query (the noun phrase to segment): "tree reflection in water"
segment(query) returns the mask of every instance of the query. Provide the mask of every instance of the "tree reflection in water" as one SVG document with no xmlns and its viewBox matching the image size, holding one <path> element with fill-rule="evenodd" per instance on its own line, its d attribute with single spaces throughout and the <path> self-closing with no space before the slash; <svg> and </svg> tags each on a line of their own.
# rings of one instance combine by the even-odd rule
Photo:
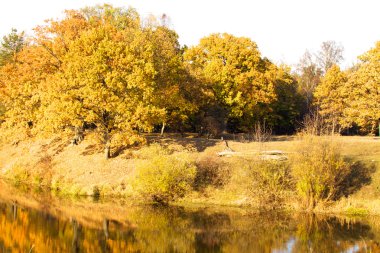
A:
<svg viewBox="0 0 380 253">
<path fill-rule="evenodd" d="M 358 219 L 301 214 L 269 213 L 249 213 L 245 210 L 229 210 L 194 209 L 178 207 L 144 206 L 129 207 L 123 219 L 119 220 L 104 217 L 94 226 L 86 225 L 85 219 L 90 219 L 96 210 L 88 209 L 88 215 L 80 218 L 73 217 L 69 219 L 43 211 L 23 207 L 15 203 L 0 203 L 0 252 L 177 252 L 378 252 L 380 248 L 378 243 L 380 218 Z"/>
</svg>

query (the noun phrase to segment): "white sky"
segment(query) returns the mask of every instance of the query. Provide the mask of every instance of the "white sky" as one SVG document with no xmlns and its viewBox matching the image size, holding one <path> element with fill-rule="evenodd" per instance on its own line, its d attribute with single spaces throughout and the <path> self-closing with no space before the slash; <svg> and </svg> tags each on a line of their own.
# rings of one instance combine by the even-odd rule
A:
<svg viewBox="0 0 380 253">
<path fill-rule="evenodd" d="M 234 0 L 194 0 L 190 1 L 178 0 L 49 0 L 9 0 L 1 3 L 0 14 L 0 37 L 9 33 L 12 27 L 26 31 L 30 34 L 33 27 L 43 24 L 44 19 L 62 17 L 64 9 L 77 9 L 98 4 L 109 3 L 116 7 L 129 6 L 135 7 L 143 17 L 152 14 L 160 16 L 164 13 L 170 17 L 172 27 L 179 35 L 180 43 L 190 46 L 198 43 L 199 39 L 213 33 L 226 32 L 238 36 L 248 37 L 257 43 L 263 56 L 267 57 L 276 63 L 296 64 L 307 49 L 315 53 L 323 41 L 334 40 L 343 45 L 345 61 L 341 65 L 345 67 L 351 66 L 356 60 L 357 56 L 369 50 L 380 38 L 380 0 Z"/>
</svg>

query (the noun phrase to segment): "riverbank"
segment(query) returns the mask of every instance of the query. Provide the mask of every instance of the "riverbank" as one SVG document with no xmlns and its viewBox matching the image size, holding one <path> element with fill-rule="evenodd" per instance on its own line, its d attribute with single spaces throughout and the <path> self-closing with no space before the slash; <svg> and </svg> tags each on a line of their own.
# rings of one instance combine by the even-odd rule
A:
<svg viewBox="0 0 380 253">
<path fill-rule="evenodd" d="M 329 215 L 319 215 L 297 212 L 258 212 L 249 208 L 211 206 L 207 207 L 187 207 L 152 205 L 136 205 L 123 198 L 103 199 L 81 198 L 73 199 L 52 197 L 48 194 L 41 194 L 30 192 L 22 192 L 0 182 L 0 232 L 0 252 L 16 251 L 21 252 L 102 252 L 106 251 L 115 252 L 195 252 L 199 251 L 210 252 L 218 251 L 225 252 L 306 252 L 312 250 L 316 252 L 350 252 L 355 250 L 362 252 L 378 252 L 380 233 L 379 227 L 380 221 L 378 216 L 357 217 Z"/>
<path fill-rule="evenodd" d="M 53 139 L 26 141 L 15 144 L 3 144 L 0 150 L 0 175 L 10 183 L 21 186 L 27 184 L 36 189 L 41 188 L 48 188 L 55 194 L 61 196 L 118 196 L 137 202 L 145 201 L 143 194 L 137 191 L 135 181 L 140 165 L 152 160 L 155 156 L 168 155 L 178 157 L 184 155 L 196 164 L 196 170 L 195 181 L 181 198 L 175 199 L 173 203 L 177 205 L 204 205 L 249 206 L 255 208 L 263 208 L 302 209 L 302 202 L 295 192 L 281 188 L 284 180 L 276 181 L 271 191 L 267 186 L 269 182 L 254 180 L 256 176 L 251 174 L 254 158 L 267 154 L 266 151 L 281 151 L 284 156 L 291 157 L 299 148 L 302 139 L 287 136 L 277 137 L 268 142 L 249 142 L 229 141 L 228 145 L 235 152 L 229 156 L 218 156 L 217 154 L 226 150 L 226 142 L 219 140 L 209 140 L 201 138 L 168 136 L 167 138 L 150 137 L 148 141 L 152 144 L 148 147 L 114 151 L 119 154 L 111 159 L 104 159 L 101 149 L 91 138 L 87 138 L 78 145 L 71 145 L 65 137 L 57 137 Z M 380 173 L 378 169 L 380 162 L 380 140 L 373 137 L 328 137 L 329 141 L 339 143 L 342 155 L 353 163 L 360 163 L 361 168 L 356 168 L 356 174 L 352 174 L 343 196 L 336 200 L 318 204 L 313 211 L 319 212 L 360 214 L 380 214 L 380 188 Z M 278 168 L 286 173 L 287 168 L 276 162 Z M 289 186 L 295 183 L 288 181 Z M 263 174 L 255 174 L 261 178 Z M 268 170 L 271 176 L 275 174 Z"/>
</svg>

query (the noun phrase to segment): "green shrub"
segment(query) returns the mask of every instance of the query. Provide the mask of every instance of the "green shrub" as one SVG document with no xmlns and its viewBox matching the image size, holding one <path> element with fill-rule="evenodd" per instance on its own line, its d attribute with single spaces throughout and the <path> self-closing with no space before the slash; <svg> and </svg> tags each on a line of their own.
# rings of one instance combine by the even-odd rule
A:
<svg viewBox="0 0 380 253">
<path fill-rule="evenodd" d="M 183 154 L 179 155 L 158 155 L 149 160 L 141 162 L 137 166 L 137 176 L 134 183 L 136 190 L 146 197 L 156 202 L 167 203 L 185 195 L 190 190 L 195 178 L 196 171 L 196 167 L 194 163 L 187 154 Z"/>
<path fill-rule="evenodd" d="M 290 173 L 290 167 L 288 162 L 257 159 L 253 161 L 249 162 L 249 166 L 251 181 L 252 182 L 250 190 L 252 196 L 258 200 L 261 207 L 271 209 L 281 206 L 286 197 L 290 194 L 292 186 L 292 181 Z"/>
<path fill-rule="evenodd" d="M 59 193 L 63 187 L 63 176 L 58 177 L 60 178 L 53 178 L 51 182 L 51 186 L 50 186 L 52 191 L 55 193 Z"/>
<path fill-rule="evenodd" d="M 369 214 L 367 213 L 369 213 L 367 209 L 361 208 L 352 207 L 348 207 L 344 212 L 346 215 L 357 216 L 364 216 Z"/>
<path fill-rule="evenodd" d="M 292 156 L 292 173 L 297 185 L 297 191 L 302 198 L 306 207 L 309 209 L 313 209 L 318 202 L 338 199 L 337 198 L 344 187 L 344 183 L 349 176 L 351 171 L 349 163 L 345 162 L 345 161 L 339 150 L 338 144 L 328 139 L 319 137 L 305 137 L 301 142 L 297 152 Z"/>
<path fill-rule="evenodd" d="M 27 168 L 24 165 L 18 164 L 17 163 L 12 166 L 11 170 L 7 171 L 6 175 L 5 175 L 7 179 L 11 181 L 14 185 L 18 185 L 26 183 L 30 179 L 31 175 Z"/>
<path fill-rule="evenodd" d="M 11 168 L 11 169 L 6 172 L 5 177 L 7 179 L 13 184 L 18 186 L 22 184 L 38 188 L 43 187 L 50 187 L 51 183 L 51 156 L 43 156 L 38 162 L 32 165 L 25 163 L 20 163 L 16 162 Z"/>
</svg>

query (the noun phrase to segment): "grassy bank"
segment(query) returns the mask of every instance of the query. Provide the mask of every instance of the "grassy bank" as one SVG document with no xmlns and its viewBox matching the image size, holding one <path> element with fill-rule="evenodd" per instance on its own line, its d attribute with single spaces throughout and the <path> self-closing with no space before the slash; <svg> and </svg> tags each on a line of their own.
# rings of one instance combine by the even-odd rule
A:
<svg viewBox="0 0 380 253">
<path fill-rule="evenodd" d="M 250 206 L 255 208 L 276 209 L 306 209 L 322 212 L 357 214 L 380 214 L 380 173 L 380 140 L 372 137 L 317 137 L 312 140 L 298 137 L 276 137 L 270 142 L 250 142 L 228 141 L 229 146 L 234 152 L 229 156 L 217 156 L 218 152 L 224 151 L 226 147 L 224 141 L 202 139 L 189 136 L 183 138 L 172 135 L 166 138 L 149 137 L 150 146 L 141 148 L 113 151 L 119 155 L 106 161 L 99 146 L 90 137 L 78 145 L 70 145 L 63 136 L 47 140 L 26 141 L 15 144 L 3 144 L 0 150 L 0 176 L 13 184 L 21 186 L 28 185 L 35 189 L 47 188 L 57 195 L 76 196 L 84 195 L 101 196 L 121 196 L 137 201 L 148 201 L 169 202 L 182 205 L 209 205 Z M 289 159 L 285 161 L 263 159 L 279 153 L 280 150 Z"/>
<path fill-rule="evenodd" d="M 135 205 L 129 201 L 121 198 L 94 202 L 89 197 L 72 200 L 65 198 L 54 198 L 42 194 L 24 193 L 0 182 L 0 207 L 2 211 L 0 215 L 1 227 L 0 239 L 6 248 L 19 249 L 18 252 L 30 252 L 31 245 L 34 245 L 33 252 L 70 252 L 74 240 L 83 252 L 98 252 L 105 248 L 110 252 L 196 252 L 200 249 L 195 246 L 201 244 L 203 250 L 215 251 L 215 247 L 222 252 L 268 252 L 287 248 L 288 242 L 295 242 L 294 250 L 301 252 L 309 252 L 311 247 L 315 252 L 346 252 L 354 246 L 363 252 L 378 252 L 380 216 L 357 217 L 321 215 L 296 212 L 259 212 L 250 208 L 242 208 L 219 206 L 200 207 L 196 206 L 188 207 L 149 205 Z"/>
</svg>

